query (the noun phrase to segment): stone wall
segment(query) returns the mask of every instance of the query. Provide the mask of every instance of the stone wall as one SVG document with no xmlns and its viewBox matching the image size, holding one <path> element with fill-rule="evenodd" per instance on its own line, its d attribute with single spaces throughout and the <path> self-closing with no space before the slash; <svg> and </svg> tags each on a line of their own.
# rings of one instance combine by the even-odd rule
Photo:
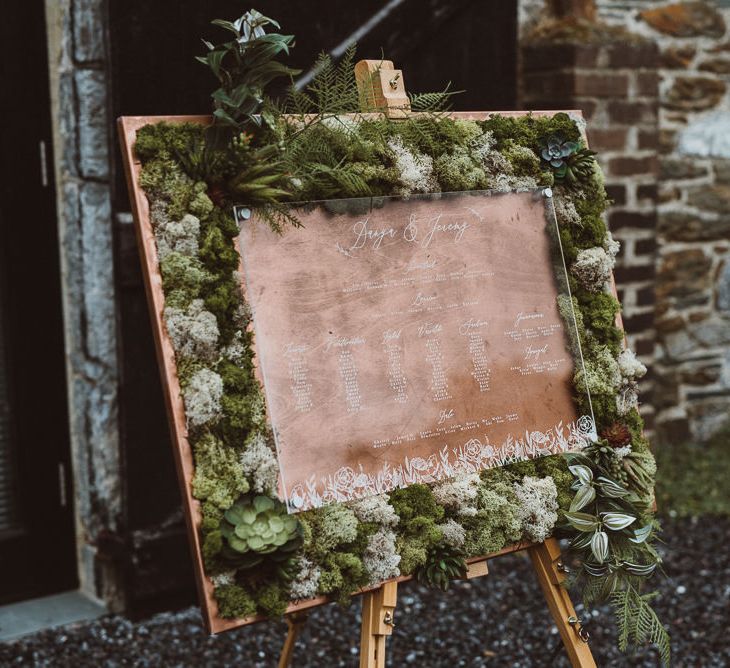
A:
<svg viewBox="0 0 730 668">
<path fill-rule="evenodd" d="M 614 202 L 609 215 L 609 225 L 621 248 L 615 271 L 618 292 L 623 306 L 623 316 L 630 346 L 651 371 L 641 385 L 642 409 L 648 428 L 652 427 L 653 411 L 651 397 L 654 354 L 654 272 L 656 245 L 656 159 L 658 138 L 657 125 L 657 49 L 651 42 L 615 40 L 604 44 L 538 43 L 527 41 L 522 51 L 521 106 L 527 109 L 581 109 L 588 123 L 588 137 L 591 147 L 598 152 L 598 157 L 605 174 L 607 191 Z"/>
<path fill-rule="evenodd" d="M 660 50 L 660 140 L 656 327 L 658 331 L 655 401 L 659 434 L 667 440 L 704 440 L 727 421 L 730 410 L 730 98 L 727 87 L 730 80 L 730 10 L 727 3 L 598 2 L 605 19 L 625 26 L 657 44 Z"/>
<path fill-rule="evenodd" d="M 79 575 L 83 592 L 105 601 L 112 609 L 120 609 L 123 593 L 120 570 L 103 547 L 119 529 L 122 515 L 121 464 L 119 451 L 117 345 L 110 189 L 109 133 L 113 127 L 108 112 L 108 91 L 105 7 L 104 0 L 47 0 L 46 5 L 54 133 L 55 175 L 58 205 L 65 339 L 69 385 L 69 410 L 75 496 Z"/>
<path fill-rule="evenodd" d="M 658 159 L 657 225 L 655 238 L 641 236 L 641 249 L 648 249 L 656 243 L 655 322 L 657 333 L 656 359 L 653 365 L 654 389 L 653 398 L 657 435 L 667 441 L 704 440 L 727 421 L 730 410 L 730 98 L 727 87 L 730 82 L 730 3 L 724 1 L 672 3 L 649 0 L 597 0 L 600 20 L 643 37 L 658 50 Z M 629 337 L 635 336 L 642 323 L 631 320 L 640 299 L 646 311 L 635 313 L 643 318 L 649 310 L 650 292 L 646 285 L 636 290 L 623 290 Z M 520 16 L 524 34 L 546 13 L 543 0 L 520 0 Z M 651 188 L 627 175 L 627 205 L 653 206 Z M 633 278 L 628 261 L 636 258 L 637 236 L 633 248 L 625 248 L 625 264 L 616 271 L 620 285 Z M 618 237 L 622 238 L 622 192 L 614 189 L 612 193 L 621 208 L 615 208 L 611 221 Z M 648 61 L 639 60 L 630 67 L 644 67 Z M 634 149 L 650 148 L 633 144 Z"/>
</svg>

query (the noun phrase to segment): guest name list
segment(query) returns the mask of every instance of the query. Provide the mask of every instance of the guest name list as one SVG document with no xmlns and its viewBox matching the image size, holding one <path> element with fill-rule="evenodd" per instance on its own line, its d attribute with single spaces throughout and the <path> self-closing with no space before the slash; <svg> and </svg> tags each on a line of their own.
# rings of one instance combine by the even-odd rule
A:
<svg viewBox="0 0 730 668">
<path fill-rule="evenodd" d="M 261 221 L 244 225 L 240 237 L 246 297 L 252 309 L 257 358 L 281 468 L 281 493 L 292 512 L 331 502 L 347 500 L 418 482 L 427 482 L 512 461 L 581 447 L 590 429 L 589 419 L 578 420 L 572 398 L 573 361 L 567 346 L 566 328 L 575 325 L 562 319 L 557 308 L 558 290 L 547 230 L 549 203 L 540 191 L 494 195 L 468 194 L 393 200 L 363 213 L 332 214 L 321 208 L 298 212 L 305 226 L 277 236 Z"/>
</svg>

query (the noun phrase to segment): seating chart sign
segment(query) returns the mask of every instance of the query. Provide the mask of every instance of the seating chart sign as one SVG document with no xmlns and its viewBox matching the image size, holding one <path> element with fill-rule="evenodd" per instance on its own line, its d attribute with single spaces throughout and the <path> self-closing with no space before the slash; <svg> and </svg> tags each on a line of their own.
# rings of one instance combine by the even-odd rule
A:
<svg viewBox="0 0 730 668">
<path fill-rule="evenodd" d="M 246 296 L 252 310 L 257 359 L 276 442 L 281 473 L 280 492 L 291 512 L 378 493 L 415 483 L 425 483 L 506 463 L 580 448 L 595 437 L 593 416 L 576 414 L 572 377 L 582 362 L 550 189 L 536 189 L 524 192 L 476 192 L 314 203 L 295 209 L 304 226 L 277 234 L 242 207 L 237 207 Z"/>
</svg>

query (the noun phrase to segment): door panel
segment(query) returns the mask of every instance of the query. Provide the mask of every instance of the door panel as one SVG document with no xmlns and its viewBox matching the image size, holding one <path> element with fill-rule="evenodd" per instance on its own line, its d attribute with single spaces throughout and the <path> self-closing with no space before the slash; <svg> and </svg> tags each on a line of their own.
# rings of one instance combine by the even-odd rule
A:
<svg viewBox="0 0 730 668">
<path fill-rule="evenodd" d="M 51 150 L 51 126 L 44 9 L 42 0 L 35 0 L 15 5 L 13 21 L 0 21 L 0 40 L 9 56 L 0 60 L 0 77 L 4 90 L 14 92 L 0 97 L 0 290 L 0 603 L 52 593 L 77 586 L 70 469 L 58 238 Z"/>
</svg>

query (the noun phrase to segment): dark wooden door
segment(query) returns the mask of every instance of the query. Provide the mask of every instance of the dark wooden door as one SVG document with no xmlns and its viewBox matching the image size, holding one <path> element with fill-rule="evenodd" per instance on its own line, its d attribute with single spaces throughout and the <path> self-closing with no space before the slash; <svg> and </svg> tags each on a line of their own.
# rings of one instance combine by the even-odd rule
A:
<svg viewBox="0 0 730 668">
<path fill-rule="evenodd" d="M 52 593 L 77 586 L 70 466 L 67 405 L 62 320 L 58 232 L 55 205 L 47 52 L 43 0 L 33 0 L 15 5 L 13 21 L 0 21 L 0 40 L 7 56 L 0 60 L 0 80 L 4 89 L 0 101 L 0 359 L 0 603 Z"/>
</svg>

